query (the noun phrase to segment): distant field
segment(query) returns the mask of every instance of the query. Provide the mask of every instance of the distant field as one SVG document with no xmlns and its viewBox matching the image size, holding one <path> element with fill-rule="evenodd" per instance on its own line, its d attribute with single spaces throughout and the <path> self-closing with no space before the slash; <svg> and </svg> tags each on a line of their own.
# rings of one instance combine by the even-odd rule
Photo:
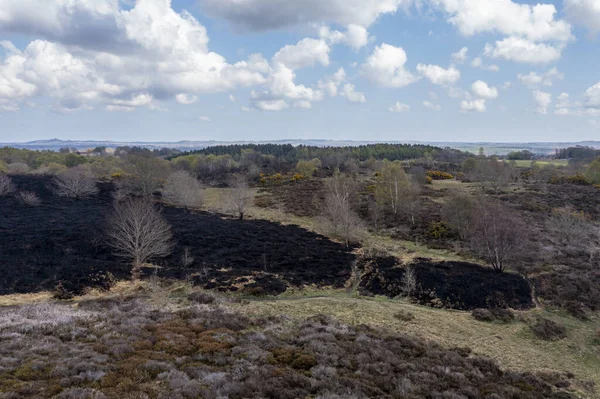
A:
<svg viewBox="0 0 600 399">
<path fill-rule="evenodd" d="M 568 166 L 568 160 L 564 159 L 558 159 L 554 160 L 535 161 L 525 160 L 516 160 L 515 162 L 517 167 L 530 167 L 534 161 L 537 165 L 544 166 L 552 165 L 559 166 Z"/>
</svg>

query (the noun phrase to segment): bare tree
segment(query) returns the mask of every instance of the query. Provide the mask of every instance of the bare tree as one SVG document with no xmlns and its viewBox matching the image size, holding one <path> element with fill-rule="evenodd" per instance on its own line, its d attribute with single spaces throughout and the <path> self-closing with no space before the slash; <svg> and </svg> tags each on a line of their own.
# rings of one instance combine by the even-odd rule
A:
<svg viewBox="0 0 600 399">
<path fill-rule="evenodd" d="M 236 174 L 229 181 L 230 190 L 229 197 L 230 206 L 234 212 L 238 215 L 240 220 L 243 220 L 245 214 L 249 206 L 253 203 L 254 195 L 253 191 L 249 187 L 247 179 L 244 175 Z"/>
<path fill-rule="evenodd" d="M 488 200 L 479 200 L 473 210 L 472 225 L 469 236 L 471 248 L 479 256 L 489 262 L 494 269 L 499 272 L 504 272 L 508 265 L 516 266 L 525 254 L 528 244 L 528 237 L 526 225 L 508 209 L 501 205 Z"/>
<path fill-rule="evenodd" d="M 331 235 L 342 240 L 346 246 L 359 239 L 363 230 L 363 223 L 356 213 L 352 208 L 352 203 L 353 197 L 356 193 L 356 186 L 354 181 L 350 178 L 344 175 L 338 173 L 326 181 L 325 188 L 326 188 L 324 210 L 325 226 Z"/>
<path fill-rule="evenodd" d="M 417 218 L 421 209 L 420 191 L 420 187 L 415 183 L 411 181 L 402 194 L 400 205 L 400 209 L 406 216 L 411 226 L 416 226 Z"/>
<path fill-rule="evenodd" d="M 201 205 L 203 200 L 203 195 L 200 183 L 197 179 L 188 172 L 183 170 L 180 170 L 173 173 L 168 177 L 162 192 L 163 197 L 167 202 L 177 206 L 182 206 L 187 208 L 192 207 L 197 207 Z"/>
<path fill-rule="evenodd" d="M 156 258 L 168 256 L 173 247 L 171 227 L 161 214 L 153 202 L 147 199 L 133 199 L 122 202 L 117 202 L 108 220 L 107 234 L 109 238 L 109 244 L 113 249 L 116 255 L 132 261 L 132 282 L 140 278 L 142 266 L 150 260 Z"/>
<path fill-rule="evenodd" d="M 554 209 L 551 216 L 546 221 L 546 227 L 559 238 L 564 241 L 570 242 L 574 244 L 589 242 L 589 237 L 594 231 L 594 226 L 590 219 L 583 212 L 579 212 L 570 206 L 567 206 L 562 208 Z"/>
<path fill-rule="evenodd" d="M 79 167 L 75 167 L 64 171 L 54 178 L 53 187 L 54 193 L 59 196 L 78 199 L 88 197 L 98 193 L 98 189 L 96 185 L 96 180 L 90 172 L 83 168 Z"/>
<path fill-rule="evenodd" d="M 412 266 L 408 266 L 404 269 L 404 273 L 402 279 L 402 284 L 401 288 L 404 295 L 408 297 L 411 297 L 413 293 L 417 290 L 417 285 L 416 272 Z"/>
<path fill-rule="evenodd" d="M 8 195 L 14 191 L 15 190 L 14 186 L 10 177 L 4 174 L 0 173 L 0 197 Z"/>
<path fill-rule="evenodd" d="M 189 267 L 194 263 L 195 259 L 192 255 L 189 248 L 187 247 L 186 247 L 180 259 L 181 264 L 184 268 L 188 268 Z"/>
<path fill-rule="evenodd" d="M 468 234 L 471 226 L 471 219 L 473 216 L 474 201 L 470 195 L 461 193 L 455 193 L 447 198 L 441 210 L 441 214 L 442 220 L 458 233 L 459 237 L 464 240 L 468 238 Z"/>
<path fill-rule="evenodd" d="M 28 165 L 22 162 L 15 162 L 8 164 L 8 170 L 10 174 L 16 174 L 16 175 L 28 173 L 31 169 Z"/>
</svg>

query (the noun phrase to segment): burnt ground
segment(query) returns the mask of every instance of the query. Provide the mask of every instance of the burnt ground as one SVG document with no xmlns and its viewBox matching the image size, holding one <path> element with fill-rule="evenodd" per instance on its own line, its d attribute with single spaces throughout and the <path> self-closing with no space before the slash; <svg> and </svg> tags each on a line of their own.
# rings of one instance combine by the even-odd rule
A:
<svg viewBox="0 0 600 399">
<path fill-rule="evenodd" d="M 320 286 L 342 286 L 349 276 L 354 257 L 350 250 L 321 236 L 295 226 L 285 226 L 261 220 L 240 221 L 206 213 L 191 213 L 175 208 L 164 208 L 163 214 L 173 227 L 176 246 L 172 256 L 156 262 L 161 267 L 155 271 L 160 278 L 193 278 L 196 283 L 212 288 L 237 290 L 246 286 L 254 293 L 280 293 L 289 285 L 314 284 Z M 81 286 L 92 285 L 107 271 L 119 279 L 129 278 L 129 265 L 114 256 L 104 240 L 105 219 L 111 208 L 111 183 L 99 183 L 100 192 L 96 197 L 78 201 L 53 196 L 49 188 L 51 178 L 38 176 L 17 176 L 12 179 L 18 190 L 34 191 L 42 199 L 40 207 L 27 207 L 13 197 L 0 198 L 0 294 L 23 293 L 53 289 L 61 281 L 76 290 Z M 195 260 L 190 267 L 182 267 L 180 260 L 185 248 L 189 249 Z"/>
<path fill-rule="evenodd" d="M 529 284 L 520 276 L 508 273 L 497 273 L 491 269 L 474 264 L 462 262 L 443 262 L 435 263 L 430 260 L 421 258 L 406 266 L 410 267 L 414 270 L 417 284 L 416 290 L 410 295 L 413 300 L 420 304 L 429 306 L 468 310 L 479 308 L 504 308 L 525 309 L 533 306 Z M 359 290 L 362 294 L 370 295 L 375 294 L 393 297 L 403 294 L 403 280 L 405 272 L 405 268 L 398 267 L 397 259 L 391 257 L 381 257 L 370 259 L 359 259 L 358 267 L 362 274 Z"/>
<path fill-rule="evenodd" d="M 294 182 L 286 182 L 282 184 L 264 187 L 260 190 L 260 194 L 255 201 L 257 206 L 259 206 L 271 208 L 278 205 L 282 205 L 286 212 L 302 217 L 311 217 L 320 216 L 321 208 L 325 195 L 323 181 L 322 179 L 307 179 Z"/>
</svg>

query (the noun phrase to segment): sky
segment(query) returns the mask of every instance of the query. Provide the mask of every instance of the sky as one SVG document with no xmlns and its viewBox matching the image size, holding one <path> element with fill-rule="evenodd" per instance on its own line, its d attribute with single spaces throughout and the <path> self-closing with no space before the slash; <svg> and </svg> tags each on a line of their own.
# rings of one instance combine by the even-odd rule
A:
<svg viewBox="0 0 600 399">
<path fill-rule="evenodd" d="M 482 141 L 503 142 L 600 140 L 600 0 L 519 1 L 505 0 L 9 0 L 0 0 L 0 142 L 21 142 L 40 139 L 142 141 L 213 140 L 339 139 L 371 141 Z"/>
</svg>

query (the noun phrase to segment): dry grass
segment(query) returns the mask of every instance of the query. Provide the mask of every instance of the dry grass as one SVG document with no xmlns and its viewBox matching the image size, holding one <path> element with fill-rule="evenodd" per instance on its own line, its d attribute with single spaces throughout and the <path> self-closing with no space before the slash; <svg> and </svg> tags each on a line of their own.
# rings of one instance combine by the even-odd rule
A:
<svg viewBox="0 0 600 399">
<path fill-rule="evenodd" d="M 243 304 L 231 304 L 249 315 L 276 315 L 283 314 L 300 319 L 317 314 L 331 315 L 344 323 L 355 325 L 364 324 L 375 327 L 383 327 L 392 331 L 405 333 L 432 340 L 446 347 L 471 347 L 476 353 L 494 358 L 504 367 L 522 371 L 571 371 L 580 379 L 593 381 L 600 385 L 600 352 L 598 348 L 591 345 L 590 341 L 600 326 L 600 321 L 583 322 L 559 313 L 537 310 L 526 312 L 518 312 L 520 321 L 509 324 L 486 323 L 475 320 L 469 313 L 465 312 L 436 309 L 418 306 L 403 302 L 381 299 L 350 298 L 342 293 L 330 297 L 294 298 L 264 301 L 253 301 Z M 526 321 L 534 319 L 538 316 L 543 316 L 564 324 L 568 329 L 568 338 L 555 342 L 542 341 L 534 337 Z M 404 322 L 394 317 L 400 310 L 409 312 L 415 316 L 414 321 Z"/>
</svg>

